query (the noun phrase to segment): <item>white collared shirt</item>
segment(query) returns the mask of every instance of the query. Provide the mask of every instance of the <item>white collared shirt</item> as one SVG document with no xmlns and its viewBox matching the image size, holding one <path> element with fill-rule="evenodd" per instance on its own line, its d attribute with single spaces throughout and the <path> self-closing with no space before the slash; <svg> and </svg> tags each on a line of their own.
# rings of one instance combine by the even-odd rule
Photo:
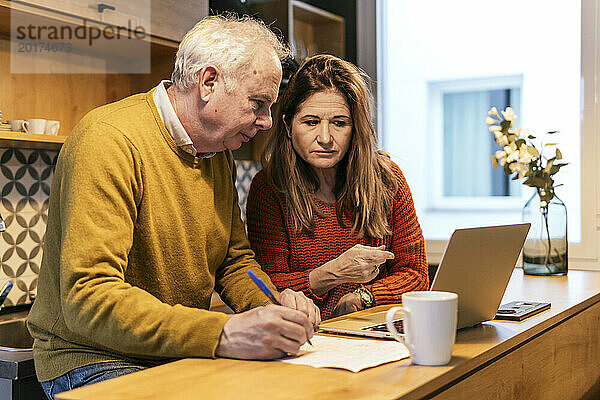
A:
<svg viewBox="0 0 600 400">
<path fill-rule="evenodd" d="M 215 153 L 198 153 L 191 139 L 184 128 L 175 112 L 167 93 L 166 89 L 173 83 L 168 80 L 162 80 L 157 86 L 153 94 L 153 99 L 158 111 L 159 115 L 163 121 L 167 130 L 170 134 L 178 147 L 184 151 L 194 156 L 209 158 L 215 155 Z"/>
</svg>

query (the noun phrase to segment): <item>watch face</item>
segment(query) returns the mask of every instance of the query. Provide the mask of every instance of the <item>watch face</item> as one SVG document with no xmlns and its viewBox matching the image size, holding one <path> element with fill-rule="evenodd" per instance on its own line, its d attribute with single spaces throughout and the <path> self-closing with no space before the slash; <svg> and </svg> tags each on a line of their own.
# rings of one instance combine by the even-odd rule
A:
<svg viewBox="0 0 600 400">
<path fill-rule="evenodd" d="M 373 298 L 371 294 L 368 290 L 363 287 L 359 287 L 356 291 L 356 292 L 359 296 L 360 297 L 362 302 L 365 307 L 369 307 L 371 306 L 373 302 Z"/>
</svg>

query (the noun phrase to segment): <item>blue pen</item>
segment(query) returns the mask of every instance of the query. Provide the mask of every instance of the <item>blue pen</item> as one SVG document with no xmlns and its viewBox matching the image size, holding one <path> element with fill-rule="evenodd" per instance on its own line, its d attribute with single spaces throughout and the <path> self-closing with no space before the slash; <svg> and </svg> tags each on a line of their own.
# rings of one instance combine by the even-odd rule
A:
<svg viewBox="0 0 600 400">
<path fill-rule="evenodd" d="M 267 285 L 251 270 L 247 270 L 248 275 L 249 275 L 252 280 L 258 287 L 269 299 L 273 304 L 282 306 L 281 305 Z M 312 347 L 312 344 L 308 338 L 307 341 Z"/>
</svg>

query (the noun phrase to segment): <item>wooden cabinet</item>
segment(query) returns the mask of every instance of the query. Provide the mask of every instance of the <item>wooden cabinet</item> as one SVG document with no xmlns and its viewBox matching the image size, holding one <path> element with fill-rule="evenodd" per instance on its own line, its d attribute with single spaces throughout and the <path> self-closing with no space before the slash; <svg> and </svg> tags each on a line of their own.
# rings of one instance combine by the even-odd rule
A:
<svg viewBox="0 0 600 400">
<path fill-rule="evenodd" d="M 208 14 L 208 0 L 194 0 L 190 1 L 174 0 L 45 0 L 24 0 L 22 4 L 58 13 L 67 16 L 74 16 L 92 21 L 120 27 L 136 28 L 141 27 L 148 33 L 155 37 L 171 40 L 178 42 L 182 39 L 183 35 L 201 19 Z"/>
<path fill-rule="evenodd" d="M 140 61 L 134 52 L 120 53 L 109 47 L 91 46 L 72 49 L 76 58 L 50 56 L 39 51 L 31 59 L 39 69 L 26 73 L 14 68 L 15 40 L 11 40 L 11 25 L 18 21 L 25 21 L 34 27 L 55 24 L 68 27 L 81 26 L 84 17 L 88 23 L 112 24 L 122 20 L 108 18 L 109 11 L 123 12 L 119 17 L 144 14 L 132 7 L 144 0 L 118 0 L 116 10 L 108 10 L 98 13 L 97 3 L 83 0 L 39 0 L 17 1 L 0 0 L 0 107 L 4 120 L 38 118 L 60 121 L 59 137 L 0 132 L 0 147 L 57 148 L 79 120 L 90 110 L 104 104 L 121 99 L 131 94 L 147 91 L 164 79 L 170 77 L 179 40 L 185 32 L 199 20 L 208 14 L 208 0 L 190 2 L 183 0 L 151 0 L 152 24 L 159 34 L 145 37 L 140 43 L 147 47 L 148 58 L 143 60 L 146 70 L 111 73 L 106 67 L 108 61 L 119 61 L 127 65 Z M 98 14 L 103 14 L 104 22 L 90 22 Z"/>
<path fill-rule="evenodd" d="M 200 20 L 208 15 L 208 0 L 194 0 L 190 1 L 174 0 L 152 0 L 151 13 L 151 24 L 152 34 L 158 37 L 162 37 L 173 40 L 181 41 L 185 33 L 189 30 Z"/>
<path fill-rule="evenodd" d="M 301 61 L 310 56 L 323 53 L 332 54 L 342 58 L 345 58 L 345 18 L 300 1 L 292 0 L 289 5 L 291 9 L 290 44 L 292 50 L 297 60 Z"/>
<path fill-rule="evenodd" d="M 106 2 L 94 0 L 26 0 L 22 3 L 61 14 L 74 16 L 87 19 L 87 20 L 100 22 L 117 26 L 128 26 L 129 20 L 136 26 L 142 26 L 149 27 L 150 23 L 150 0 L 109 0 Z"/>
<path fill-rule="evenodd" d="M 285 39 L 289 41 L 290 47 L 297 61 L 301 62 L 306 58 L 316 54 L 332 54 L 345 59 L 346 48 L 345 39 L 345 18 L 332 12 L 299 0 L 284 0 L 256 1 L 248 0 L 250 9 L 267 23 L 273 23 L 284 35 Z"/>
</svg>

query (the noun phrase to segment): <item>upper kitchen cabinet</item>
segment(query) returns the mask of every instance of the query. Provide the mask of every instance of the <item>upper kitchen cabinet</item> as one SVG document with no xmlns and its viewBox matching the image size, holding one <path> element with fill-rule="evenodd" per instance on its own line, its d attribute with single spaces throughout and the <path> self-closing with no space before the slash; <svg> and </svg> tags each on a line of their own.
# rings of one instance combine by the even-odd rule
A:
<svg viewBox="0 0 600 400">
<path fill-rule="evenodd" d="M 295 56 L 296 60 L 300 62 L 307 58 L 316 54 L 326 53 L 336 55 L 342 58 L 345 58 L 345 18 L 303 2 L 294 0 L 290 2 L 289 6 L 291 10 L 290 46 Z"/>
<path fill-rule="evenodd" d="M 127 28 L 144 27 L 152 37 L 165 39 L 178 42 L 182 39 L 183 35 L 208 13 L 208 0 L 185 1 L 177 0 L 109 0 L 105 2 L 88 0 L 32 0 L 16 1 L 11 2 L 31 6 L 43 10 L 54 12 L 63 16 L 77 17 L 91 21 Z"/>
<path fill-rule="evenodd" d="M 0 108 L 3 120 L 14 120 L 36 118 L 61 121 L 58 136 L 67 136 L 79 120 L 89 111 L 101 105 L 121 99 L 132 94 L 149 90 L 163 79 L 168 79 L 172 71 L 177 47 L 184 34 L 197 22 L 208 14 L 208 0 L 119 0 L 102 3 L 83 0 L 0 0 Z M 0 147 L 19 147 L 18 134 L 8 134 L 7 138 L 0 137 Z M 44 135 L 26 138 L 24 133 L 22 147 L 36 147 Z M 123 40 L 115 39 L 119 34 Z"/>
<path fill-rule="evenodd" d="M 276 1 L 251 1 L 247 3 L 253 13 L 268 23 L 273 23 L 284 35 L 289 44 L 295 59 L 300 63 L 305 59 L 313 55 L 323 53 L 332 54 L 345 58 L 345 18 L 328 11 L 305 2 L 296 0 Z"/>
</svg>

